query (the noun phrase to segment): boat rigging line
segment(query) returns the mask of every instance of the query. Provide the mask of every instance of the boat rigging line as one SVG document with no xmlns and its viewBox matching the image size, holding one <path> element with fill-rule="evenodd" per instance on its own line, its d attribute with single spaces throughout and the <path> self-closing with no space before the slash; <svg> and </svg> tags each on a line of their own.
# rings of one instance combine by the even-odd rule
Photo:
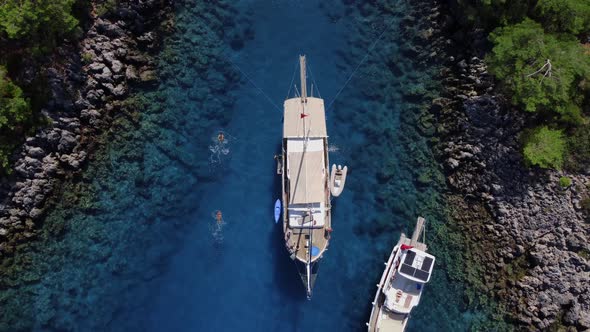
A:
<svg viewBox="0 0 590 332">
<path fill-rule="evenodd" d="M 259 87 L 256 84 L 237 64 L 233 62 L 230 58 L 223 55 L 250 83 L 270 102 L 278 111 L 282 113 L 283 111 L 279 106 L 274 103 L 270 97 Z"/>
<path fill-rule="evenodd" d="M 307 64 L 307 66 L 309 69 L 310 75 L 313 83 L 312 86 L 311 93 L 313 97 L 313 86 L 315 83 L 316 90 L 318 94 L 318 97 L 322 99 L 321 94 L 316 81 L 315 80 L 313 73 L 309 64 Z"/>
<path fill-rule="evenodd" d="M 377 39 L 373 42 L 360 62 L 356 66 L 325 110 L 329 111 L 342 92 L 352 79 L 355 74 L 368 58 L 370 54 L 379 42 L 380 42 L 386 31 L 390 29 L 394 22 L 395 17 L 394 15 L 379 35 Z M 263 95 L 272 106 L 282 113 L 283 111 L 251 78 L 228 56 L 224 53 L 228 45 L 223 45 L 223 41 L 221 39 L 222 48 L 220 54 L 223 57 L 245 77 L 247 81 Z M 296 65 L 294 72 L 286 98 L 288 98 L 290 92 L 293 85 L 294 77 L 297 67 Z M 204 25 L 203 28 L 215 37 L 219 38 L 209 27 L 208 25 Z M 315 84 L 318 95 L 321 99 L 321 96 L 310 67 L 310 73 L 312 80 Z"/>
<path fill-rule="evenodd" d="M 297 60 L 295 63 L 294 69 L 293 71 L 292 78 L 290 82 L 288 91 L 286 95 L 285 100 L 288 99 L 292 88 L 294 85 L 294 81 L 297 70 L 299 65 L 299 61 Z M 295 88 L 296 90 L 296 85 Z"/>
</svg>

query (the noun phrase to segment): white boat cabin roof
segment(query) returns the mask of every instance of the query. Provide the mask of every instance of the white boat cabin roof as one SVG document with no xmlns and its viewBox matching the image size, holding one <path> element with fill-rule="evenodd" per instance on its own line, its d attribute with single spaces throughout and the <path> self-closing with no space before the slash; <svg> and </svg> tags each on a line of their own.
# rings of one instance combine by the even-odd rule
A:
<svg viewBox="0 0 590 332">
<path fill-rule="evenodd" d="M 303 104 L 301 98 L 298 97 L 285 100 L 284 105 L 284 125 L 283 138 L 304 137 L 318 138 L 321 137 L 327 137 L 327 134 L 324 103 L 323 99 L 312 97 L 307 97 L 307 103 Z M 301 114 L 305 114 L 304 118 Z"/>
<path fill-rule="evenodd" d="M 289 205 L 289 226 L 292 228 L 322 228 L 325 224 L 325 206 L 323 202 L 321 203 L 295 204 Z"/>
</svg>

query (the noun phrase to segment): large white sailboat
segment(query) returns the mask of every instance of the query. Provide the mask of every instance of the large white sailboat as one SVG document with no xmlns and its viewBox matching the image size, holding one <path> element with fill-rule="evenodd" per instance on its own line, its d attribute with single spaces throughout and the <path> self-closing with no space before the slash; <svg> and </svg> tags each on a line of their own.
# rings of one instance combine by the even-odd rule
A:
<svg viewBox="0 0 590 332">
<path fill-rule="evenodd" d="M 403 332 L 407 324 L 411 310 L 419 304 L 424 286 L 430 279 L 435 260 L 435 257 L 427 253 L 427 247 L 425 243 L 418 240 L 424 228 L 424 219 L 419 216 L 412 238 L 408 239 L 402 232 L 399 241 L 392 251 L 381 279 L 372 305 L 373 307 L 368 325 L 368 332 Z"/>
<path fill-rule="evenodd" d="M 311 298 L 319 266 L 319 261 L 327 250 L 332 230 L 330 181 L 328 146 L 324 100 L 313 96 L 308 96 L 306 80 L 306 56 L 300 56 L 300 90 L 295 97 L 284 100 L 284 107 L 282 152 L 278 159 L 277 173 L 282 176 L 283 228 L 286 247 L 295 262 L 307 293 L 307 297 Z M 343 180 L 337 180 L 339 184 L 344 185 Z"/>
</svg>

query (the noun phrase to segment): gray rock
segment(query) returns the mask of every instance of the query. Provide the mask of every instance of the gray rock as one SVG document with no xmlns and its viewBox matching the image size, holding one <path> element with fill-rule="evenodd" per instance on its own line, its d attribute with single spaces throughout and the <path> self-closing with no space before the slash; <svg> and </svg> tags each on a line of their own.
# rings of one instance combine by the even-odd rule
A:
<svg viewBox="0 0 590 332">
<path fill-rule="evenodd" d="M 88 123 L 92 125 L 98 125 L 99 121 L 100 121 L 101 115 L 97 110 L 93 109 L 85 109 L 81 111 L 81 119 L 86 123 Z"/>
<path fill-rule="evenodd" d="M 48 155 L 43 158 L 43 163 L 42 168 L 44 173 L 50 176 L 55 175 L 58 171 L 58 167 L 59 163 L 55 157 L 51 155 Z"/>
<path fill-rule="evenodd" d="M 124 96 L 127 92 L 127 87 L 123 84 L 119 84 L 110 91 L 116 96 L 119 97 Z"/>
<path fill-rule="evenodd" d="M 33 219 L 38 219 L 43 213 L 43 209 L 37 208 L 32 208 L 29 213 L 29 217 Z"/>
<path fill-rule="evenodd" d="M 110 83 L 113 81 L 112 78 L 112 74 L 111 70 L 107 67 L 105 66 L 100 74 L 95 74 L 94 77 L 97 81 L 102 83 L 106 82 Z"/>
<path fill-rule="evenodd" d="M 42 157 L 46 154 L 44 150 L 42 148 L 38 147 L 34 147 L 26 146 L 27 153 L 32 157 L 34 158 L 38 158 Z"/>
<path fill-rule="evenodd" d="M 459 165 L 459 161 L 453 158 L 448 158 L 446 164 L 452 169 L 454 169 L 458 167 Z"/>
<path fill-rule="evenodd" d="M 95 62 L 91 64 L 87 67 L 92 71 L 97 72 L 102 72 L 105 67 L 106 66 L 102 63 L 98 62 Z"/>
<path fill-rule="evenodd" d="M 96 25 L 96 29 L 98 33 L 103 34 L 107 36 L 112 38 L 116 38 L 125 35 L 125 31 L 122 29 L 117 25 L 109 22 L 105 20 L 101 20 L 100 17 L 97 21 Z"/>
<path fill-rule="evenodd" d="M 77 143 L 75 135 L 68 131 L 63 130 L 61 134 L 61 139 L 60 139 L 58 147 L 58 151 L 62 152 L 62 153 L 71 151 L 76 145 Z"/>
<path fill-rule="evenodd" d="M 117 61 L 114 52 L 105 52 L 104 54 L 103 52 L 103 57 L 106 62 L 111 66 L 114 61 Z"/>
<path fill-rule="evenodd" d="M 66 164 L 75 169 L 79 169 L 81 165 L 81 164 L 86 158 L 86 153 L 83 151 L 79 153 L 74 153 L 69 155 L 65 154 L 60 156 L 60 161 Z"/>
<path fill-rule="evenodd" d="M 130 81 L 135 81 L 139 78 L 137 70 L 133 65 L 128 65 L 125 72 L 126 79 Z"/>
<path fill-rule="evenodd" d="M 56 147 L 61 137 L 61 131 L 58 129 L 52 129 L 47 135 L 47 139 L 48 143 Z"/>
<path fill-rule="evenodd" d="M 120 61 L 116 60 L 113 60 L 111 63 L 111 68 L 114 73 L 119 73 L 123 69 L 123 65 Z"/>
<path fill-rule="evenodd" d="M 145 71 L 141 71 L 139 77 L 141 82 L 149 82 L 154 81 L 157 79 L 157 75 L 155 71 L 153 70 L 143 70 Z"/>
<path fill-rule="evenodd" d="M 86 97 L 89 100 L 95 102 L 101 100 L 104 95 L 104 90 L 100 89 L 95 89 L 97 90 L 91 90 L 87 92 Z"/>
</svg>

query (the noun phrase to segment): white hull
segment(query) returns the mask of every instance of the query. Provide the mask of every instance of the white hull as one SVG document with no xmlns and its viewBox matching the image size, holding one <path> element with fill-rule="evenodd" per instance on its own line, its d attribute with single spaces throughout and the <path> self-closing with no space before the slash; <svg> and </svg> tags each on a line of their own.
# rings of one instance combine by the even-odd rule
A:
<svg viewBox="0 0 590 332">
<path fill-rule="evenodd" d="M 419 304 L 424 286 L 430 279 L 432 270 L 434 265 L 435 257 L 426 253 L 427 247 L 424 243 L 417 241 L 424 225 L 424 219 L 420 217 L 413 235 L 410 240 L 402 233 L 399 241 L 393 249 L 387 262 L 385 270 L 377 287 L 377 291 L 372 304 L 372 310 L 370 320 L 367 324 L 369 332 L 404 332 L 411 312 Z"/>
<path fill-rule="evenodd" d="M 409 314 L 400 314 L 387 311 L 384 308 L 385 294 L 384 296 L 383 289 L 387 280 L 391 277 L 394 258 L 398 252 L 401 245 L 399 242 L 392 251 L 389 258 L 384 272 L 379 283 L 375 297 L 372 304 L 372 309 L 370 319 L 368 325 L 368 332 L 403 332 L 408 322 Z"/>
</svg>

